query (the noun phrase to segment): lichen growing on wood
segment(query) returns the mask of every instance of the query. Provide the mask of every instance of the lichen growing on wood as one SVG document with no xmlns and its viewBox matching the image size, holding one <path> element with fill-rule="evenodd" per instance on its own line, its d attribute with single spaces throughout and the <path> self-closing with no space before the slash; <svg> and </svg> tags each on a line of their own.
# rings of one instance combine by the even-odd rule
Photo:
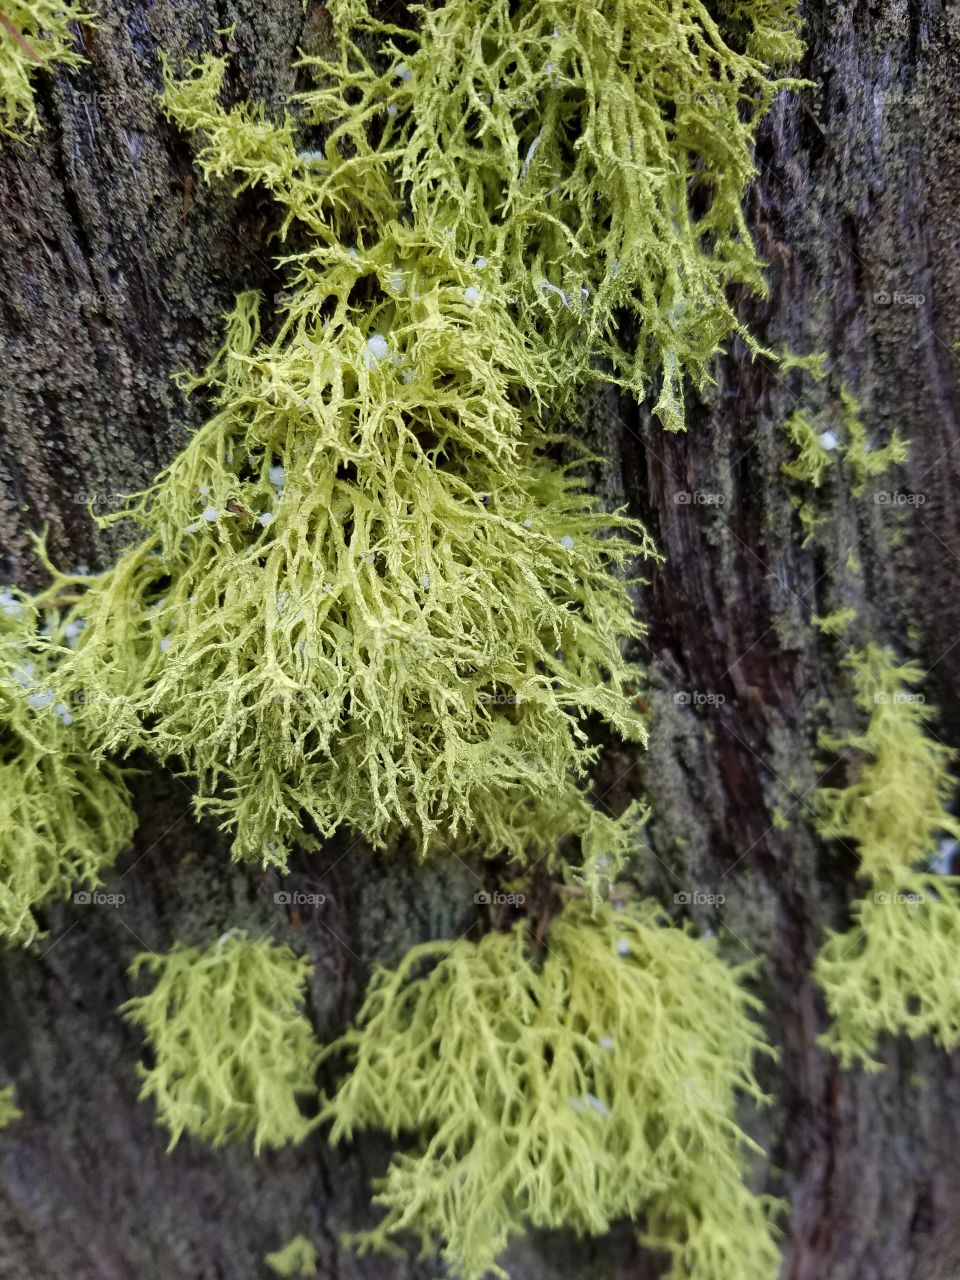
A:
<svg viewBox="0 0 960 1280">
<path fill-rule="evenodd" d="M 34 77 L 54 64 L 70 67 L 80 65 L 84 60 L 75 47 L 75 35 L 70 29 L 70 23 L 91 20 L 95 15 L 84 10 L 80 4 L 55 0 L 4 0 L 3 10 L 0 14 L 0 133 L 19 138 L 24 130 L 37 130 L 39 125 L 34 98 Z"/>
<path fill-rule="evenodd" d="M 146 952 L 137 956 L 130 969 L 132 979 L 144 971 L 155 980 L 151 990 L 121 1006 L 128 1019 L 143 1031 L 151 1052 L 152 1065 L 139 1067 L 142 1080 L 141 1098 L 154 1100 L 159 1122 L 169 1130 L 171 1150 L 185 1133 L 204 1139 L 217 1147 L 234 1140 L 252 1141 L 254 1151 L 303 1141 L 315 1125 L 300 1110 L 299 1100 L 313 1092 L 313 1074 L 320 1050 L 304 1008 L 304 986 L 311 970 L 309 962 L 286 947 L 265 939 L 252 939 L 240 931 L 231 931 L 209 947 L 176 945 L 167 953 Z"/>
<path fill-rule="evenodd" d="M 874 1067 L 870 1055 L 880 1034 L 931 1035 L 948 1050 L 960 1043 L 960 879 L 930 872 L 940 839 L 960 836 L 960 825 L 947 808 L 956 790 L 948 768 L 954 754 L 928 732 L 933 711 L 915 690 L 924 675 L 914 663 L 900 663 L 889 650 L 870 645 L 850 656 L 856 703 L 869 717 L 864 732 L 822 737 L 822 746 L 859 761 L 853 780 L 847 786 L 820 788 L 816 795 L 819 832 L 827 839 L 853 844 L 860 859 L 860 872 L 870 889 L 854 909 L 854 922 L 848 930 L 830 935 L 816 962 L 816 975 L 833 1019 L 825 1040 L 847 1066 L 858 1059 Z"/>
<path fill-rule="evenodd" d="M 346 1057 L 350 1072 L 322 1110 L 335 1143 L 367 1129 L 419 1135 L 417 1147 L 395 1155 L 374 1199 L 385 1211 L 381 1224 L 358 1240 L 362 1248 L 388 1248 L 395 1233 L 411 1233 L 463 1280 L 508 1274 L 495 1262 L 511 1238 L 529 1226 L 603 1234 L 617 1218 L 648 1216 L 649 1235 L 674 1255 L 673 1280 L 695 1274 L 698 1280 L 773 1280 L 780 1259 L 770 1229 L 771 1201 L 750 1194 L 743 1181 L 751 1143 L 735 1123 L 737 1094 L 763 1100 L 750 1062 L 767 1048 L 753 1017 L 758 1004 L 742 987 L 743 973 L 723 965 L 713 944 L 671 925 L 649 901 L 621 911 L 573 903 L 553 921 L 540 960 L 525 925 L 473 941 L 427 943 L 410 950 L 395 971 L 376 971 L 354 1027 L 324 1053 Z"/>
<path fill-rule="evenodd" d="M 137 822 L 122 774 L 111 762 L 97 763 L 71 709 L 54 691 L 59 656 L 74 635 L 49 616 L 44 623 L 32 601 L 11 588 L 0 592 L 0 938 L 25 946 L 42 933 L 35 913 L 44 903 L 66 897 L 77 887 L 94 888 L 132 837 Z"/>
</svg>

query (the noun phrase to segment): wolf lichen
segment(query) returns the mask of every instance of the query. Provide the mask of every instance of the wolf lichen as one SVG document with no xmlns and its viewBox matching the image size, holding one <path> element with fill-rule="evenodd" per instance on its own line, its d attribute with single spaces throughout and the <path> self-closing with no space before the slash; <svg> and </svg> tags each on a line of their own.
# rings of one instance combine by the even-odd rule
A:
<svg viewBox="0 0 960 1280">
<path fill-rule="evenodd" d="M 422 850 L 435 831 L 452 840 L 462 830 L 506 834 L 498 814 L 510 789 L 561 802 L 571 771 L 582 776 L 597 754 L 582 725 L 587 714 L 598 714 L 622 734 L 643 740 L 642 723 L 621 692 L 636 671 L 621 651 L 621 639 L 643 634 L 622 571 L 637 554 L 654 554 L 641 526 L 621 513 L 602 514 L 571 466 L 554 463 L 531 442 L 550 443 L 527 407 L 506 393 L 526 365 L 525 344 L 495 299 L 465 300 L 461 266 L 449 251 L 409 254 L 410 289 L 390 291 L 397 264 L 381 243 L 370 250 L 318 249 L 305 261 L 286 318 L 272 342 L 260 339 L 256 296 L 242 295 L 211 375 L 220 409 L 128 512 L 145 533 L 106 573 L 89 581 L 61 580 L 80 600 L 72 616 L 86 623 L 61 687 L 98 707 L 106 748 L 145 745 L 163 759 L 178 758 L 201 780 L 201 803 L 237 831 L 236 855 L 280 863 L 308 817 L 323 836 L 345 822 L 379 845 L 396 827 L 410 827 Z"/>
<path fill-rule="evenodd" d="M 0 133 L 20 138 L 22 130 L 36 130 L 39 125 L 34 99 L 33 77 L 57 62 L 64 66 L 77 66 L 85 60 L 75 49 L 75 38 L 70 29 L 70 23 L 90 20 L 95 16 L 69 0 L 4 0 L 3 11 L 0 15 Z"/>
<path fill-rule="evenodd" d="M 137 824 L 122 773 L 110 762 L 97 763 L 67 704 L 54 693 L 59 651 L 65 639 L 59 624 L 47 619 L 45 640 L 38 635 L 42 620 L 32 600 L 12 589 L 0 592 L 0 935 L 8 942 L 26 945 L 42 933 L 34 912 L 46 902 L 67 897 L 76 886 L 94 887 L 130 840 Z"/>
<path fill-rule="evenodd" d="M 926 731 L 933 711 L 914 690 L 924 674 L 913 663 L 900 664 L 890 651 L 872 645 L 850 657 L 857 705 L 870 716 L 864 733 L 823 737 L 823 746 L 841 753 L 856 752 L 862 761 L 856 777 L 848 786 L 820 788 L 816 797 L 819 831 L 826 839 L 852 842 L 859 856 L 861 874 L 871 888 L 854 910 L 854 924 L 847 931 L 830 935 L 818 958 L 815 970 L 833 1020 L 825 1041 L 846 1065 L 861 1058 L 871 1067 L 869 1056 L 880 1034 L 932 1035 L 948 1050 L 960 1042 L 960 899 L 957 878 L 932 874 L 927 870 L 942 836 L 960 836 L 960 824 L 946 808 L 955 793 L 949 767 L 954 754 Z"/>
<path fill-rule="evenodd" d="M 298 1276 L 303 1277 L 311 1277 L 317 1274 L 318 1251 L 308 1238 L 302 1235 L 296 1235 L 282 1249 L 266 1255 L 266 1262 L 275 1273 L 284 1277 Z"/>
<path fill-rule="evenodd" d="M 21 1118 L 23 1114 L 17 1103 L 15 1086 L 11 1084 L 0 1089 L 0 1130 L 5 1129 Z"/>
<path fill-rule="evenodd" d="M 602 1235 L 615 1219 L 650 1214 L 650 1232 L 676 1256 L 672 1277 L 687 1276 L 684 1256 L 697 1257 L 697 1280 L 773 1280 L 780 1259 L 771 1234 L 770 1203 L 742 1186 L 747 1159 L 754 1146 L 734 1121 L 736 1094 L 763 1099 L 750 1060 L 768 1049 L 752 1017 L 758 1003 L 743 989 L 741 972 L 721 964 L 713 944 L 672 926 L 649 901 L 623 911 L 570 904 L 551 925 L 542 962 L 536 961 L 525 925 L 473 941 L 427 943 L 410 950 L 395 971 L 377 970 L 354 1026 L 324 1054 L 345 1056 L 350 1072 L 321 1109 L 335 1143 L 367 1129 L 420 1135 L 420 1147 L 395 1155 L 374 1199 L 386 1212 L 377 1228 L 360 1239 L 361 1248 L 388 1248 L 393 1234 L 412 1232 L 462 1280 L 507 1274 L 495 1261 L 511 1238 L 530 1226 Z"/>
<path fill-rule="evenodd" d="M 789 62 L 801 53 L 793 5 L 742 3 L 730 9 L 732 43 L 700 0 L 621 0 L 602 6 L 580 0 L 499 0 L 482 6 L 468 0 L 414 7 L 419 19 L 416 31 L 374 19 L 364 4 L 352 1 L 333 10 L 341 46 L 338 58 L 305 58 L 318 87 L 299 96 L 307 123 L 350 136 L 364 183 L 379 164 L 391 177 L 419 228 L 452 241 L 464 257 L 480 262 L 490 287 L 505 294 L 525 331 L 539 335 L 551 353 L 555 398 L 566 405 L 578 384 L 600 377 L 642 395 L 659 382 L 658 416 L 671 431 L 683 427 L 683 377 L 702 386 L 710 380 L 709 364 L 724 340 L 739 332 L 752 344 L 726 297 L 731 284 L 764 292 L 763 278 L 741 206 L 752 173 L 755 130 L 779 88 L 796 81 L 776 80 L 766 59 Z M 355 31 L 381 38 L 381 57 L 375 65 L 361 49 Z"/>
<path fill-rule="evenodd" d="M 231 931 L 210 947 L 176 945 L 167 954 L 141 953 L 129 969 L 133 979 L 144 969 L 156 980 L 150 993 L 128 1000 L 121 1011 L 144 1032 L 154 1064 L 139 1069 L 143 1082 L 140 1097 L 154 1100 L 160 1122 L 170 1131 L 170 1150 L 185 1132 L 220 1146 L 232 1140 L 252 1140 L 254 1151 L 303 1141 L 316 1124 L 303 1114 L 297 1100 L 314 1092 L 313 1073 L 321 1051 L 303 1009 L 305 984 L 312 967 L 286 947 L 263 939 L 253 940 L 240 931 Z"/>
</svg>

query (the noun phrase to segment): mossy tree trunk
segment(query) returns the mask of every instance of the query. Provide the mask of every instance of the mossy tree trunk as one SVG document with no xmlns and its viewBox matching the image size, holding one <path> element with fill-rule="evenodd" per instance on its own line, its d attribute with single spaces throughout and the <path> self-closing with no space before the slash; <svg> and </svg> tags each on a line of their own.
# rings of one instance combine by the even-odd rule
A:
<svg viewBox="0 0 960 1280">
<path fill-rule="evenodd" d="M 825 1015 L 809 970 L 826 926 L 840 923 L 855 888 L 855 863 L 820 846 L 810 831 L 810 793 L 818 779 L 817 728 L 856 724 L 838 642 L 814 628 L 810 616 L 848 605 L 857 609 L 856 641 L 892 642 L 919 657 L 941 714 L 933 728 L 948 743 L 960 746 L 960 437 L 956 343 L 960 338 L 960 11 L 937 0 L 840 0 L 809 15 L 806 73 L 819 87 L 780 100 L 762 131 L 749 215 L 769 270 L 770 300 L 742 304 L 766 345 L 827 354 L 826 380 L 779 372 L 737 347 L 719 366 L 715 392 L 693 412 L 686 435 L 667 437 L 643 409 L 607 393 L 588 404 L 581 430 L 613 459 L 599 482 L 647 519 L 667 558 L 646 592 L 651 748 L 638 756 L 611 749 L 605 761 L 605 800 L 615 809 L 643 790 L 654 803 L 644 885 L 671 905 L 676 894 L 723 896 L 676 906 L 725 938 L 731 960 L 757 955 L 770 1032 L 782 1055 L 768 1077 L 775 1105 L 753 1125 L 771 1154 L 767 1182 L 791 1201 L 783 1275 L 791 1280 L 886 1280 L 955 1275 L 947 1236 L 960 1186 L 960 1081 L 955 1062 L 926 1045 L 888 1044 L 880 1075 L 844 1074 L 816 1043 Z M 477 867 L 405 867 L 345 838 L 297 864 L 297 884 L 327 897 L 322 911 L 290 921 L 271 877 L 231 866 L 224 840 L 192 817 L 189 785 L 141 761 L 139 836 L 108 887 L 126 898 L 120 909 L 62 906 L 48 912 L 49 936 L 32 952 L 1 957 L 0 1073 L 15 1082 L 26 1119 L 0 1139 L 0 1280 L 253 1280 L 267 1274 L 262 1255 L 302 1229 L 321 1245 L 324 1276 L 430 1276 L 431 1267 L 353 1257 L 338 1233 L 371 1220 L 366 1185 L 387 1158 L 375 1145 L 332 1153 L 320 1136 L 296 1150 L 260 1158 L 185 1142 L 171 1155 L 137 1096 L 138 1037 L 117 1018 L 132 954 L 240 924 L 298 939 L 316 961 L 312 1011 L 322 1037 L 350 1016 L 373 960 L 394 959 L 413 941 L 462 932 L 476 922 Z M 0 416 L 0 547 L 3 579 L 40 585 L 28 533 L 44 526 L 60 564 L 106 562 L 122 534 L 96 532 L 85 501 L 106 512 L 172 456 L 204 409 L 181 398 L 169 376 L 200 367 L 219 341 L 221 314 L 241 287 L 277 291 L 268 205 L 194 183 L 188 145 L 157 116 L 157 50 L 200 50 L 226 39 L 235 54 L 232 93 L 278 101 L 293 88 L 290 65 L 298 44 L 325 38 L 325 13 L 294 1 L 117 0 L 83 36 L 88 65 L 72 76 L 39 80 L 42 131 L 31 145 L 4 144 L 0 153 L 0 243 L 3 412 Z M 844 385 L 855 393 L 876 439 L 899 427 L 913 444 L 906 468 L 855 499 L 841 476 L 816 499 L 824 521 L 806 549 L 780 466 L 789 455 L 779 424 L 800 403 L 830 423 Z M 655 1277 L 661 1267 L 625 1229 L 592 1246 L 539 1237 L 514 1250 L 518 1277 Z"/>
</svg>

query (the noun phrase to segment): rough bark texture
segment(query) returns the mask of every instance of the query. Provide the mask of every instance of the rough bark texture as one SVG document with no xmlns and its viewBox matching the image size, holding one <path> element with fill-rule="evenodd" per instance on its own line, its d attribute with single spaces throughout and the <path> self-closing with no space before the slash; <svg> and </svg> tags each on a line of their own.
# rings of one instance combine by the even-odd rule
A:
<svg viewBox="0 0 960 1280">
<path fill-rule="evenodd" d="M 668 902 L 678 893 L 724 894 L 722 907 L 678 906 L 728 939 L 730 957 L 763 956 L 760 981 L 781 1060 L 768 1074 L 775 1105 L 754 1126 L 771 1153 L 767 1184 L 790 1199 L 783 1277 L 795 1280 L 954 1280 L 949 1228 L 960 1185 L 960 1084 L 956 1061 L 924 1045 L 888 1044 L 881 1075 L 844 1074 L 816 1044 L 825 1016 L 809 970 L 826 925 L 841 923 L 855 888 L 855 865 L 817 845 L 809 826 L 817 728 L 855 723 L 838 643 L 811 627 L 810 615 L 852 603 L 860 615 L 856 638 L 909 644 L 930 673 L 926 694 L 943 710 L 935 731 L 960 746 L 960 599 L 953 588 L 960 551 L 957 342 L 960 338 L 960 12 L 938 0 L 840 0 L 808 15 L 810 91 L 781 99 L 763 128 L 750 216 L 769 269 L 770 301 L 742 303 L 766 344 L 827 353 L 830 374 L 821 386 L 733 350 L 683 436 L 667 437 L 642 408 L 605 394 L 588 405 L 582 432 L 602 441 L 612 461 L 601 483 L 648 520 L 667 558 L 642 600 L 649 623 L 651 747 L 643 756 L 608 753 L 606 801 L 615 808 L 643 789 L 654 803 L 646 884 Z M 83 36 L 89 64 L 74 75 L 40 80 L 42 132 L 33 144 L 0 150 L 0 362 L 0 550 L 3 579 L 39 584 L 28 533 L 47 525 L 52 555 L 65 565 L 106 561 L 120 534 L 98 534 L 84 506 L 142 486 L 173 454 L 204 407 L 184 402 L 169 376 L 199 368 L 219 341 L 219 317 L 240 287 L 282 288 L 270 262 L 268 207 L 193 183 L 189 147 L 156 113 L 157 50 L 206 49 L 227 38 L 236 54 L 233 92 L 275 99 L 292 89 L 291 57 L 325 16 L 292 0 L 117 0 Z M 250 1280 L 267 1275 L 262 1255 L 302 1229 L 323 1244 L 323 1276 L 432 1276 L 431 1266 L 357 1258 L 339 1243 L 339 1231 L 370 1221 L 366 1180 L 385 1166 L 387 1148 L 372 1144 L 333 1153 L 320 1137 L 293 1151 L 260 1158 L 185 1142 L 170 1156 L 137 1092 L 138 1037 L 117 1018 L 133 953 L 239 923 L 283 937 L 292 926 L 269 878 L 230 866 L 224 841 L 191 817 L 189 786 L 143 763 L 138 840 L 107 887 L 127 897 L 119 911 L 66 906 L 48 912 L 49 936 L 33 953 L 1 956 L 0 1074 L 14 1081 L 27 1118 L 0 1139 L 0 1280 Z M 332 1034 L 353 1011 L 372 961 L 397 958 L 412 941 L 462 932 L 476 919 L 477 870 L 461 865 L 420 869 L 383 860 L 346 838 L 300 865 L 298 886 L 327 894 L 327 907 L 297 924 L 316 965 L 312 1008 L 320 1036 Z M 841 477 L 820 501 L 827 523 L 806 549 L 780 468 L 789 451 L 779 425 L 797 404 L 835 412 L 841 383 L 855 391 L 877 439 L 898 425 L 913 441 L 908 467 L 855 499 Z M 533 1238 L 513 1251 L 517 1277 L 654 1277 L 662 1267 L 624 1228 L 600 1243 Z M 882 490 L 924 495 L 922 506 L 881 500 Z M 851 547 L 864 565 L 860 576 L 847 567 Z"/>
</svg>

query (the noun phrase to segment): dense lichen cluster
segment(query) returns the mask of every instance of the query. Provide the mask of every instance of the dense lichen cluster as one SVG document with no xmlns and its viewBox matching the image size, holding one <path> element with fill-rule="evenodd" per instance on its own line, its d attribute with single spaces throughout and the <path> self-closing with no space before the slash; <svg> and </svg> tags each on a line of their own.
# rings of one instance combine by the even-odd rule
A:
<svg viewBox="0 0 960 1280">
<path fill-rule="evenodd" d="M 122 1008 L 129 1020 L 141 1028 L 151 1050 L 152 1064 L 139 1068 L 144 1082 L 140 1097 L 154 1101 L 159 1121 L 169 1130 L 171 1150 L 185 1132 L 219 1146 L 231 1140 L 252 1140 L 254 1151 L 304 1140 L 314 1125 L 300 1110 L 299 1099 L 314 1093 L 313 1076 L 320 1049 L 303 1009 L 304 988 L 311 966 L 286 947 L 233 930 L 208 948 L 178 945 L 165 954 L 141 953 L 130 968 L 132 979 L 144 970 L 156 981 L 148 994 L 130 999 Z"/>
<path fill-rule="evenodd" d="M 77 633 L 50 616 L 43 619 L 32 601 L 13 589 L 0 591 L 0 935 L 8 942 L 27 945 L 42 932 L 34 911 L 44 903 L 68 896 L 78 884 L 92 890 L 132 837 L 137 821 L 121 774 L 109 761 L 98 765 L 67 704 L 54 692 L 59 656 Z"/>
<path fill-rule="evenodd" d="M 34 76 L 55 63 L 74 67 L 85 61 L 75 48 L 75 38 L 69 24 L 92 19 L 94 15 L 85 11 L 80 4 L 56 0 L 4 0 L 3 10 L 0 14 L 0 133 L 19 138 L 23 130 L 36 130 L 39 125 L 34 99 Z"/>
<path fill-rule="evenodd" d="M 769 1202 L 753 1196 L 742 1184 L 750 1143 L 734 1121 L 736 1093 L 762 1098 L 749 1063 L 766 1045 L 751 1017 L 756 1004 L 710 944 L 670 925 L 653 903 L 620 910 L 571 905 L 554 921 L 539 960 L 525 925 L 472 942 L 428 943 L 410 950 L 396 970 L 376 972 L 354 1028 L 324 1052 L 346 1056 L 349 1073 L 323 1109 L 335 1143 L 367 1128 L 420 1136 L 420 1147 L 395 1155 L 374 1199 L 386 1216 L 360 1247 L 384 1247 L 397 1232 L 411 1232 L 464 1280 L 507 1274 L 495 1261 L 511 1237 L 532 1225 L 602 1235 L 616 1219 L 648 1213 L 650 1235 L 676 1255 L 672 1277 L 695 1275 L 701 1280 L 763 1280 L 775 1274 L 779 1255 L 769 1229 Z"/>
<path fill-rule="evenodd" d="M 864 733 L 823 737 L 822 746 L 860 761 L 854 779 L 845 787 L 824 787 L 817 792 L 818 830 L 827 839 L 854 844 L 869 891 L 854 909 L 854 922 L 847 931 L 831 934 L 817 961 L 816 972 L 833 1020 L 826 1040 L 846 1065 L 861 1058 L 868 1064 L 879 1034 L 933 1035 L 948 1050 L 960 1043 L 960 879 L 931 872 L 941 839 L 960 836 L 960 825 L 947 808 L 955 789 L 948 770 L 953 754 L 930 734 L 927 726 L 934 713 L 915 690 L 924 675 L 913 663 L 900 664 L 890 651 L 871 646 L 853 653 L 847 663 L 852 668 L 857 705 L 870 716 Z"/>
</svg>

